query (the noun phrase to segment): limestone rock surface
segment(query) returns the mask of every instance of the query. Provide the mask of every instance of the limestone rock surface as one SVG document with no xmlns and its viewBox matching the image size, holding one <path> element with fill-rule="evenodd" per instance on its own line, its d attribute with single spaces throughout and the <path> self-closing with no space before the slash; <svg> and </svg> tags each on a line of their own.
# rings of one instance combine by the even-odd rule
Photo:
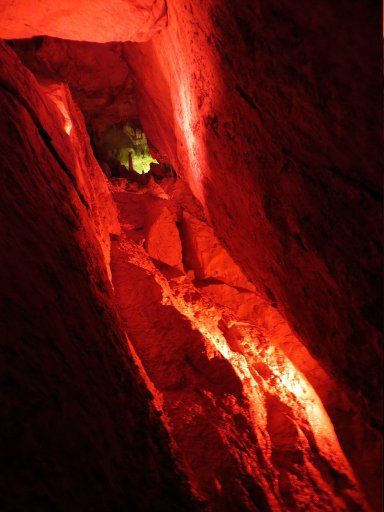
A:
<svg viewBox="0 0 384 512">
<path fill-rule="evenodd" d="M 113 0 L 106 2 L 102 0 L 61 0 L 57 1 L 43 0 L 33 4 L 25 0 L 5 1 L 0 3 L 0 38 L 11 39 L 31 37 L 37 35 L 45 35 L 80 41 L 102 42 L 117 41 L 146 41 L 165 26 L 167 18 L 166 4 L 165 0 Z"/>
<path fill-rule="evenodd" d="M 163 153 L 201 201 L 218 237 L 261 294 L 284 316 L 312 354 L 328 372 L 337 376 L 340 387 L 360 409 L 358 414 L 365 425 L 364 439 L 378 439 L 374 453 L 379 453 L 382 419 L 382 304 L 381 293 L 382 271 L 381 154 L 380 82 L 378 10 L 373 4 L 325 1 L 313 1 L 304 12 L 300 4 L 275 1 L 200 1 L 188 6 L 176 0 L 169 3 L 167 28 L 146 43 L 125 45 L 125 53 L 138 80 L 141 118 L 146 133 L 159 152 Z M 363 468 L 362 474 L 376 507 L 380 510 L 381 478 L 370 478 Z M 369 471 L 376 472 L 376 454 Z M 352 436 L 361 440 L 361 433 L 355 431 Z"/>
<path fill-rule="evenodd" d="M 178 229 L 176 223 L 175 217 L 168 208 L 163 206 L 150 213 L 147 218 L 147 225 L 145 247 L 149 255 L 154 259 L 165 264 L 179 269 L 183 269 L 182 260 L 182 247 Z"/>
<path fill-rule="evenodd" d="M 60 80 L 68 84 L 72 95 L 84 116 L 88 130 L 96 142 L 101 134 L 110 126 L 137 120 L 138 118 L 135 81 L 134 77 L 124 57 L 122 44 L 112 43 L 105 44 L 86 42 L 73 41 L 47 37 L 38 37 L 31 39 L 14 41 L 13 45 L 23 63 L 41 80 Z"/>
<path fill-rule="evenodd" d="M 47 512 L 126 510 L 153 511 L 153 504 L 162 511 L 196 510 L 195 501 L 175 464 L 168 436 L 153 405 L 151 396 L 129 348 L 126 335 L 117 314 L 107 271 L 105 236 L 115 232 L 112 220 L 116 212 L 111 209 L 110 218 L 100 216 L 100 200 L 107 207 L 111 198 L 102 174 L 92 158 L 82 119 L 72 103 L 67 89 L 60 86 L 48 89 L 41 87 L 8 47 L 0 42 L 0 101 L 1 107 L 0 140 L 1 237 L 0 250 L 0 343 L 1 371 L 0 450 L 2 459 L 0 481 L 1 509 L 6 512 L 16 511 Z"/>
</svg>

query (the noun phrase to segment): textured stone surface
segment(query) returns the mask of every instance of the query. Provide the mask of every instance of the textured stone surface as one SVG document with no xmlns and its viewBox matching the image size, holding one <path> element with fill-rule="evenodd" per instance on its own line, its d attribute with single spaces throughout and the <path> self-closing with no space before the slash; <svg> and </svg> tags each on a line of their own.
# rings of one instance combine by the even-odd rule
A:
<svg viewBox="0 0 384 512">
<path fill-rule="evenodd" d="M 182 260 L 182 254 L 181 243 L 178 229 L 176 225 L 176 220 L 174 215 L 170 212 L 168 208 L 164 206 L 153 211 L 148 217 L 147 225 L 145 246 L 148 253 L 153 259 L 179 269 L 183 269 Z"/>
<path fill-rule="evenodd" d="M 207 280 L 223 282 L 233 287 L 254 292 L 254 288 L 244 275 L 241 270 L 232 259 L 228 253 L 222 246 L 216 237 L 212 228 L 206 223 L 194 217 L 187 212 L 183 212 L 181 227 L 186 254 L 185 259 L 188 267 L 194 271 L 195 275 L 198 280 Z"/>
<path fill-rule="evenodd" d="M 126 45 L 126 53 L 138 79 L 142 105 L 140 110 L 145 130 L 151 141 L 189 182 L 194 193 L 202 200 L 218 237 L 225 242 L 232 256 L 259 290 L 284 315 L 318 361 L 338 379 L 341 389 L 348 392 L 366 426 L 365 440 L 380 437 L 381 409 L 381 253 L 380 158 L 379 69 L 377 40 L 379 15 L 373 4 L 325 1 L 313 2 L 304 10 L 298 2 L 226 2 L 219 0 L 186 4 L 176 0 L 169 3 L 169 26 L 147 43 Z M 380 478 L 369 479 L 363 469 L 361 473 L 375 502 L 381 491 Z M 357 440 L 362 434 L 347 426 Z M 373 455 L 371 466 L 377 467 L 377 459 Z"/>
<path fill-rule="evenodd" d="M 236 303 L 224 308 L 220 292 L 212 301 L 212 294 L 206 293 L 209 286 L 200 286 L 202 281 L 155 266 L 139 239 L 154 236 L 145 229 L 146 219 L 159 209 L 171 211 L 183 209 L 178 197 L 187 205 L 186 191 L 180 196 L 176 187 L 167 186 L 168 195 L 154 196 L 151 187 L 135 190 L 124 190 L 124 180 L 116 180 L 112 189 L 118 206 L 123 235 L 112 243 L 112 275 L 117 301 L 124 325 L 147 374 L 159 394 L 158 399 L 167 419 L 166 424 L 194 488 L 207 501 L 209 511 L 220 512 L 237 510 L 275 512 L 309 510 L 313 512 L 362 510 L 366 508 L 321 402 L 306 379 L 305 374 L 318 387 L 326 406 L 331 405 L 325 391 L 335 393 L 336 386 L 305 351 L 300 342 L 287 332 L 283 333 L 284 321 L 276 314 L 273 318 L 260 297 L 259 310 L 250 316 L 247 323 L 237 321 Z M 200 271 L 208 273 L 239 281 L 239 269 L 220 245 L 210 227 L 185 212 L 181 212 L 194 226 L 194 241 L 202 236 L 205 250 Z M 181 229 L 184 262 L 196 258 L 193 244 L 184 244 L 185 230 Z M 153 224 L 158 239 L 167 238 L 168 223 Z M 303 374 L 289 361 L 301 362 Z M 337 403 L 339 409 L 345 406 L 340 395 Z M 262 323 L 269 316 L 269 326 Z M 290 352 L 291 360 L 284 351 Z"/>
<path fill-rule="evenodd" d="M 119 41 L 145 41 L 165 26 L 167 19 L 166 4 L 164 0 L 115 0 L 107 2 L 103 0 L 94 0 L 90 2 L 86 0 L 42 0 L 37 3 L 32 4 L 26 0 L 6 0 L 0 3 L 0 37 L 6 39 L 29 37 L 36 35 L 46 35 L 68 39 L 100 42 Z"/>
<path fill-rule="evenodd" d="M 168 4 L 168 25 L 148 43 L 125 45 L 125 54 L 135 72 L 140 94 L 140 114 L 145 130 L 162 161 L 170 161 L 203 203 L 217 236 L 263 297 L 284 316 L 318 362 L 337 379 L 340 393 L 348 392 L 357 421 L 337 420 L 336 429 L 349 431 L 350 452 L 355 451 L 355 464 L 377 508 L 381 491 L 378 442 L 381 419 L 381 349 L 379 339 L 381 324 L 381 275 L 380 140 L 380 117 L 379 8 L 372 3 L 324 0 L 315 0 L 304 8 L 301 2 L 234 0 L 201 0 L 192 3 L 170 0 Z M 23 37 L 40 32 L 18 26 Z M 104 41 L 97 29 L 93 36 Z M 54 35 L 67 37 L 62 29 Z M 88 27 L 84 26 L 83 35 L 86 39 Z"/>
<path fill-rule="evenodd" d="M 129 120 L 138 120 L 135 83 L 133 75 L 124 58 L 121 44 L 117 43 L 103 44 L 65 40 L 47 37 L 40 37 L 32 39 L 14 41 L 13 46 L 24 64 L 41 80 L 61 80 L 67 83 L 76 102 L 84 115 L 88 129 L 96 139 L 105 129 L 114 124 L 125 123 Z"/>
<path fill-rule="evenodd" d="M 39 85 L 25 67 L 15 57 L 2 60 L 2 73 L 5 87 L 13 91 L 20 91 L 18 95 L 25 99 L 29 97 L 30 108 L 37 112 L 40 129 L 44 134 L 53 150 L 63 164 L 70 179 L 87 209 L 90 213 L 90 218 L 96 235 L 102 247 L 105 260 L 109 264 L 109 254 L 110 234 L 118 234 L 120 229 L 118 224 L 116 208 L 108 190 L 106 179 L 94 157 L 89 144 L 89 139 L 82 115 L 73 101 L 67 86 L 60 82 L 60 77 L 43 80 Z M 29 87 L 34 87 L 37 92 L 29 94 Z"/>
<path fill-rule="evenodd" d="M 111 200 L 106 184 L 96 176 L 101 173 L 90 156 L 85 133 L 81 133 L 82 121 L 71 108 L 72 129 L 69 135 L 65 129 L 66 123 L 58 108 L 63 97 L 60 90 L 49 90 L 53 103 L 8 48 L 0 44 L 0 90 L 2 115 L 0 124 L 1 220 L 0 268 L 1 420 L 1 474 L 0 481 L 1 509 L 6 512 L 138 510 L 143 511 L 194 510 L 194 505 L 171 455 L 168 437 L 153 407 L 150 396 L 128 349 L 126 337 L 116 314 L 101 245 L 101 223 L 106 221 L 105 230 L 114 232 L 108 219 L 101 219 L 96 210 L 96 202 Z M 91 181 L 100 191 L 89 188 Z"/>
</svg>

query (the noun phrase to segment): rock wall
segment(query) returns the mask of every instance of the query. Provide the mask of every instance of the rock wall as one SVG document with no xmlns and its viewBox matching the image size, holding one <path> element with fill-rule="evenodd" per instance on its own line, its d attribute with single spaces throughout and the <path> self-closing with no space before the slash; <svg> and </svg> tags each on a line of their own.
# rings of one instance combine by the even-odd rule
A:
<svg viewBox="0 0 384 512">
<path fill-rule="evenodd" d="M 339 383 L 340 389 L 347 391 L 365 425 L 362 432 L 351 428 L 351 435 L 364 447 L 364 439 L 379 439 L 382 400 L 381 373 L 381 289 L 380 122 L 379 48 L 379 12 L 373 4 L 323 1 L 312 2 L 305 8 L 298 2 L 206 1 L 188 4 L 175 0 L 168 4 L 168 27 L 146 44 L 125 44 L 127 57 L 138 80 L 143 126 L 152 143 L 166 155 L 203 203 L 216 233 L 228 248 L 232 256 L 259 290 L 287 319 L 313 355 Z M 380 491 L 379 478 L 370 493 L 375 501 Z"/>
<path fill-rule="evenodd" d="M 351 405 L 339 392 L 335 384 L 310 357 L 277 313 L 254 292 L 251 285 L 215 237 L 212 228 L 190 212 L 197 212 L 197 204 L 187 200 L 187 186 L 172 178 L 165 178 L 157 185 L 152 181 L 141 187 L 124 179 L 112 180 L 111 188 L 118 208 L 122 234 L 113 240 L 111 270 L 118 306 L 129 337 L 155 389 L 172 439 L 177 447 L 193 487 L 205 499 L 209 512 L 252 511 L 275 512 L 308 510 L 312 512 L 368 510 L 364 498 L 340 446 L 323 404 L 332 418 L 341 412 L 352 421 Z M 170 246 L 176 256 L 181 245 L 186 274 L 179 267 L 180 258 L 170 258 Z M 338 394 L 337 403 L 332 403 L 334 394 Z"/>
<path fill-rule="evenodd" d="M 95 0 L 91 2 L 87 0 L 63 0 L 57 1 L 43 0 L 31 6 L 30 2 L 23 0 L 3 1 L 0 6 L 0 22 L 1 30 L 0 37 L 7 39 L 30 37 L 37 35 L 46 35 L 74 40 L 82 40 L 96 42 L 123 41 L 145 41 L 167 24 L 167 9 L 165 0 L 114 0 L 110 3 L 103 0 Z"/>
<path fill-rule="evenodd" d="M 304 8 L 301 2 L 234 0 L 212 0 L 187 3 L 177 0 L 169 0 L 167 6 L 167 26 L 147 43 L 125 44 L 125 56 L 135 73 L 140 94 L 140 116 L 146 132 L 164 161 L 170 161 L 201 201 L 218 237 L 261 294 L 284 316 L 315 358 L 337 381 L 342 393 L 347 392 L 358 423 L 334 425 L 350 432 L 351 446 L 358 445 L 357 453 L 363 454 L 368 441 L 370 454 L 356 457 L 373 469 L 378 467 L 382 395 L 381 381 L 382 355 L 379 338 L 381 327 L 381 241 L 379 112 L 380 94 L 379 7 L 373 3 L 323 0 L 315 0 Z M 67 38 L 73 15 L 71 8 L 58 20 L 51 15 L 46 23 L 26 28 L 17 3 L 4 6 L 0 24 L 2 37 L 25 37 L 43 33 Z M 75 23 L 76 38 L 94 41 L 115 40 L 121 20 L 113 30 L 105 29 L 105 23 L 85 25 L 92 16 L 85 15 L 82 3 L 77 13 L 83 24 Z M 380 476 L 369 479 L 361 465 L 360 472 L 379 510 Z M 123 40 L 136 39 L 126 19 Z M 121 4 L 110 1 L 111 11 Z M 149 28 L 146 39 L 154 34 Z"/>
<path fill-rule="evenodd" d="M 125 55 L 134 69 L 141 95 L 140 115 L 152 142 L 188 180 L 193 190 L 206 207 L 216 230 L 249 276 L 284 313 L 315 355 L 371 405 L 377 396 L 378 329 L 380 321 L 379 278 L 380 266 L 380 154 L 379 136 L 380 116 L 377 107 L 380 97 L 379 46 L 375 36 L 379 30 L 379 12 L 375 5 L 358 2 L 351 7 L 349 2 L 316 1 L 304 12 L 300 3 L 211 0 L 194 4 L 173 0 L 167 6 L 167 26 L 156 36 L 142 23 L 141 28 L 151 40 L 145 43 L 125 45 Z M 25 2 L 4 4 L 0 24 L 0 36 L 8 38 L 51 33 L 49 26 L 54 27 L 54 35 L 65 38 L 74 14 L 79 21 L 76 26 L 78 39 L 96 41 L 114 40 L 119 26 L 108 16 L 122 7 L 118 1 L 110 3 L 108 9 L 100 2 L 92 6 L 94 16 L 89 16 L 82 3 L 76 11 L 69 8 L 57 17 L 51 5 L 46 12 L 46 25 L 26 27 L 23 16 L 27 11 Z M 149 20 L 161 5 L 149 3 L 130 5 L 130 21 L 138 26 L 142 19 L 134 10 L 140 7 Z M 126 22 L 121 40 L 136 40 Z M 380 415 L 375 407 L 370 409 L 376 422 Z M 102 21 L 99 9 L 107 10 Z M 8 33 L 12 25 L 17 34 Z"/>
<path fill-rule="evenodd" d="M 61 80 L 67 83 L 74 99 L 84 115 L 88 130 L 92 135 L 96 136 L 112 125 L 138 119 L 135 79 L 124 57 L 122 44 L 116 43 L 105 44 L 73 41 L 47 37 L 37 37 L 30 39 L 14 40 L 12 45 L 22 61 L 40 80 Z"/>
<path fill-rule="evenodd" d="M 195 504 L 171 454 L 168 437 L 151 402 L 151 397 L 127 346 L 127 340 L 115 310 L 102 245 L 106 237 L 116 232 L 116 217 L 102 173 L 93 160 L 80 114 L 75 109 L 67 90 L 58 85 L 41 87 L 5 44 L 0 44 L 0 89 L 2 117 L 0 125 L 1 219 L 0 269 L 1 389 L 0 448 L 2 460 L 0 482 L 1 507 L 2 511 L 105 511 L 116 510 L 165 511 L 196 510 Z M 99 217 L 101 203 L 104 207 L 104 218 Z"/>
</svg>

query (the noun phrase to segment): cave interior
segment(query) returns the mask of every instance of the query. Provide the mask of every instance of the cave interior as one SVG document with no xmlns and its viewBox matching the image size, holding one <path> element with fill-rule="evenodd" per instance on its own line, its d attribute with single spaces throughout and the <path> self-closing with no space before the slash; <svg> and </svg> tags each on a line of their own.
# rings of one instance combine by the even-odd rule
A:
<svg viewBox="0 0 384 512">
<path fill-rule="evenodd" d="M 124 512 L 297 512 L 380 512 L 382 508 L 382 278 L 380 10 L 366 2 L 315 0 L 304 9 L 300 2 L 236 0 L 137 0 L 29 2 L 17 0 L 0 5 L 0 40 L 1 300 L 1 510 L 5 512 Z"/>
</svg>

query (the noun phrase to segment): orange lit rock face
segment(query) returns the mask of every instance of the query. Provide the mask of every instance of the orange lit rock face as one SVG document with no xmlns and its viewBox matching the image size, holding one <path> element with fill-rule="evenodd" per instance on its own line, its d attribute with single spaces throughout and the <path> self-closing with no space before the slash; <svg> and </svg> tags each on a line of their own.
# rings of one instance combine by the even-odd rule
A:
<svg viewBox="0 0 384 512">
<path fill-rule="evenodd" d="M 76 102 L 85 118 L 88 129 L 94 138 L 112 125 L 138 119 L 136 93 L 133 75 L 126 62 L 122 50 L 122 45 L 117 43 L 103 44 L 84 42 L 77 42 L 46 37 L 29 40 L 15 41 L 14 46 L 24 64 L 41 80 L 61 80 L 67 83 Z"/>
<path fill-rule="evenodd" d="M 68 89 L 64 84 L 47 81 L 42 85 L 38 85 L 31 75 L 28 75 L 36 92 L 29 100 L 34 110 L 38 112 L 41 129 L 49 140 L 58 156 L 76 191 L 89 212 L 95 233 L 102 248 L 107 265 L 109 261 L 109 254 L 110 234 L 118 234 L 120 229 L 117 219 L 116 207 L 112 201 L 106 185 L 107 181 L 96 162 L 89 144 L 89 140 L 82 116 L 72 99 Z M 9 58 L 2 62 L 2 75 L 7 78 L 7 87 L 13 90 L 23 87 L 20 94 L 27 99 L 28 95 L 28 86 L 24 80 L 24 75 L 29 72 L 15 58 Z"/>
<path fill-rule="evenodd" d="M 68 161 L 68 166 L 72 170 L 77 190 L 86 203 L 95 232 L 101 246 L 108 272 L 110 259 L 110 235 L 116 235 L 120 233 L 120 226 L 117 219 L 116 207 L 110 196 L 107 186 L 107 180 L 95 159 L 89 144 L 89 140 L 82 115 L 72 100 L 69 90 L 64 84 L 46 83 L 40 86 L 43 94 L 53 103 L 58 120 L 64 130 L 58 133 L 55 138 L 50 131 L 50 136 L 54 139 L 61 136 L 61 141 L 57 142 L 57 146 L 63 151 L 63 158 Z"/>
<path fill-rule="evenodd" d="M 154 220 L 150 219 L 145 244 L 147 252 L 152 258 L 169 266 L 183 270 L 182 261 L 181 243 L 178 230 L 175 221 L 174 217 L 167 207 L 162 207 L 159 211 L 155 211 Z"/>
<path fill-rule="evenodd" d="M 165 0 L 115 0 L 107 2 L 103 0 L 95 0 L 91 2 L 87 0 L 43 0 L 33 4 L 25 0 L 18 0 L 10 2 L 5 1 L 0 4 L 0 38 L 9 39 L 31 37 L 37 35 L 46 35 L 80 41 L 104 42 L 115 41 L 145 41 L 165 26 L 167 19 Z"/>
<path fill-rule="evenodd" d="M 1 510 L 53 511 L 66 512 L 70 510 L 134 510 L 153 511 L 153 502 L 163 511 L 195 510 L 195 505 L 171 456 L 168 437 L 151 403 L 151 398 L 127 347 L 126 337 L 115 309 L 106 269 L 106 237 L 116 232 L 117 220 L 105 179 L 92 156 L 81 115 L 73 104 L 67 88 L 60 85 L 41 88 L 8 48 L 0 43 L 0 99 L 1 107 L 0 142 L 1 201 L 0 288 L 1 373 L 0 449 L 2 460 L 0 482 Z"/>
<path fill-rule="evenodd" d="M 296 6 L 274 2 L 226 2 L 213 0 L 186 6 L 179 1 L 169 2 L 169 26 L 147 43 L 126 45 L 126 55 L 136 75 L 141 99 L 141 118 L 148 136 L 159 151 L 166 154 L 181 176 L 187 179 L 194 193 L 202 200 L 217 236 L 224 241 L 236 263 L 243 269 L 261 294 L 277 307 L 317 360 L 338 379 L 341 390 L 348 393 L 363 427 L 346 426 L 354 439 L 375 440 L 373 452 L 378 453 L 381 419 L 381 290 L 380 182 L 379 99 L 379 70 L 376 49 L 372 41 L 377 13 L 367 5 L 351 7 L 347 3 L 313 2 L 306 12 Z M 381 493 L 378 477 L 366 479 L 373 501 Z M 365 460 L 363 441 L 360 446 L 358 459 Z"/>
<path fill-rule="evenodd" d="M 181 227 L 183 234 L 183 240 L 186 251 L 185 257 L 186 263 L 194 272 L 198 281 L 209 281 L 225 283 L 234 288 L 241 289 L 245 291 L 254 291 L 254 288 L 245 277 L 241 270 L 235 263 L 222 246 L 215 236 L 212 228 L 205 223 L 194 217 L 187 212 L 183 212 Z"/>
<path fill-rule="evenodd" d="M 284 342 L 295 343 L 292 333 L 280 336 L 270 327 L 256 323 L 269 314 L 268 305 L 258 297 L 259 312 L 246 322 L 238 321 L 237 310 L 224 305 L 221 293 L 213 295 L 208 275 L 220 276 L 222 285 L 236 289 L 235 283 L 240 284 L 251 294 L 251 285 L 216 239 L 208 225 L 192 216 L 190 205 L 185 201 L 178 204 L 176 187 L 168 179 L 164 184 L 167 194 L 150 189 L 139 192 L 125 188 L 124 180 L 118 180 L 119 185 L 111 188 L 118 206 L 123 235 L 112 244 L 112 271 L 114 288 L 125 328 L 149 378 L 157 392 L 157 404 L 165 414 L 166 424 L 194 488 L 212 511 L 241 510 L 253 511 L 262 510 L 280 511 L 291 510 L 331 511 L 368 510 L 351 469 L 340 447 L 331 422 L 319 398 L 306 378 L 292 363 L 284 351 Z M 167 246 L 167 237 L 172 228 L 161 220 L 164 210 L 180 212 L 173 224 L 187 218 L 190 230 L 180 229 L 184 262 L 195 262 L 193 275 L 186 276 L 165 266 L 158 270 L 159 257 L 147 253 L 145 240 L 153 238 L 154 225 L 158 231 L 156 241 L 159 253 Z M 313 363 L 305 369 L 314 381 L 321 370 Z M 204 258 L 196 263 L 193 249 L 204 244 Z M 270 320 L 276 329 L 280 323 L 280 335 L 284 321 L 274 316 Z M 330 379 L 322 373 L 323 387 L 333 388 Z M 159 223 L 147 223 L 146 216 L 152 217 L 158 215 Z M 300 344 L 296 339 L 296 350 L 300 350 Z"/>
<path fill-rule="evenodd" d="M 354 510 L 364 509 L 362 498 L 343 453 L 343 449 L 375 508 L 380 511 L 380 354 L 380 237 L 378 129 L 378 90 L 375 48 L 370 45 L 377 15 L 371 6 L 329 1 L 313 2 L 305 9 L 292 3 L 212 0 L 190 4 L 169 0 L 166 26 L 162 3 L 152 10 L 126 20 L 119 2 L 110 2 L 102 22 L 94 24 L 102 3 L 95 3 L 93 13 L 85 13 L 83 2 L 57 19 L 52 15 L 43 26 L 25 27 L 20 2 L 3 8 L 2 33 L 22 37 L 43 33 L 92 41 L 119 40 L 123 22 L 126 40 L 143 40 L 163 31 L 144 44 L 107 45 L 92 53 L 89 45 L 47 40 L 36 54 L 45 59 L 44 66 L 25 61 L 36 72 L 50 67 L 71 85 L 90 126 L 104 126 L 128 114 L 132 82 L 126 62 L 132 67 L 140 96 L 139 115 L 159 161 L 171 162 L 204 205 L 204 213 L 190 196 L 187 187 L 163 182 L 164 196 L 152 188 L 143 198 L 122 188 L 113 191 L 123 229 L 121 240 L 113 242 L 113 264 L 115 289 L 125 327 L 151 381 L 159 408 L 165 412 L 167 427 L 194 487 L 206 498 L 213 510 Z M 95 187 L 90 224 L 108 259 L 108 233 L 116 233 L 114 208 L 97 171 L 92 177 L 74 171 L 75 187 L 89 198 L 89 186 Z M 43 89 L 54 101 L 62 126 L 63 157 L 75 162 L 77 152 L 85 151 L 80 141 L 65 142 L 74 131 L 73 106 L 64 87 L 49 82 Z M 119 21 L 107 28 L 108 17 L 119 6 Z M 166 201 L 165 219 L 155 213 L 158 206 L 161 212 Z M 102 220 L 104 198 L 108 212 Z M 42 122 L 50 127 L 49 115 Z M 111 72 L 111 84 L 104 78 Z"/>
</svg>

